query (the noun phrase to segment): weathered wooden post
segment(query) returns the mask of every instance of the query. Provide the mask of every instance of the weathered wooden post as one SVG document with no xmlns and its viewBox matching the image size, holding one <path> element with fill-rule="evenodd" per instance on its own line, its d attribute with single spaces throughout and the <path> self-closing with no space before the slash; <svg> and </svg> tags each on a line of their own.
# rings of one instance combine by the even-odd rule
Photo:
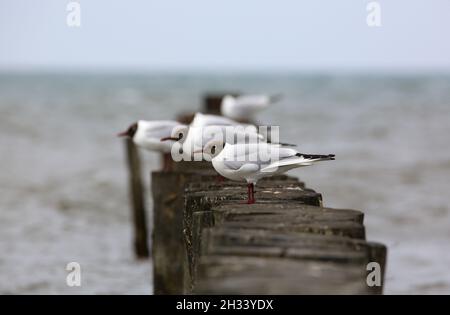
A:
<svg viewBox="0 0 450 315">
<path fill-rule="evenodd" d="M 132 215 L 134 226 L 134 247 L 136 258 L 146 258 L 149 256 L 148 241 L 148 234 L 146 217 L 145 200 L 141 177 L 141 170 L 139 153 L 132 139 L 127 138 L 125 141 L 127 160 L 129 172 L 129 191 L 132 211 Z"/>
<path fill-rule="evenodd" d="M 192 250 L 198 262 L 192 260 L 193 267 L 198 269 L 194 274 L 195 282 L 193 288 L 195 293 L 212 294 L 382 294 L 382 286 L 369 287 L 366 281 L 366 267 L 369 262 L 377 262 L 381 267 L 381 283 L 383 283 L 386 260 L 386 246 L 365 240 L 362 212 L 352 210 L 332 209 L 279 200 L 272 203 L 260 203 L 251 207 L 221 202 L 221 206 L 213 206 L 207 211 L 193 212 L 192 226 L 194 233 Z"/>
<path fill-rule="evenodd" d="M 153 267 L 154 294 L 182 294 L 184 273 L 179 262 L 183 261 L 185 253 L 182 237 L 182 215 L 183 201 L 182 197 L 187 176 L 177 172 L 164 172 L 158 171 L 152 173 L 152 190 L 154 210 L 153 219 L 154 223 L 153 236 L 153 245 L 152 249 Z"/>
<path fill-rule="evenodd" d="M 183 235 L 183 221 L 184 193 L 186 185 L 193 182 L 209 179 L 215 175 L 211 170 L 201 168 L 206 165 L 200 162 L 187 162 L 183 161 L 178 163 L 174 163 L 174 170 L 169 172 L 155 171 L 151 173 L 152 183 L 153 207 L 154 212 L 153 217 L 154 224 L 153 235 L 153 268 L 154 290 L 154 294 L 183 294 L 187 275 L 184 265 L 186 254 L 185 245 Z"/>
</svg>

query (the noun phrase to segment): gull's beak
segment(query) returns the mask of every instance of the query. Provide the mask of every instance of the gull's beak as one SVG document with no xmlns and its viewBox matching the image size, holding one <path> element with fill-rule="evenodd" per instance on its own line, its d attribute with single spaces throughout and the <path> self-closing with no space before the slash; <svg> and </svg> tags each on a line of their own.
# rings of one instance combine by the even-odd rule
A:
<svg viewBox="0 0 450 315">
<path fill-rule="evenodd" d="M 201 149 L 193 151 L 194 155 L 196 153 L 203 153 L 203 151 L 204 150 Z"/>
<path fill-rule="evenodd" d="M 170 137 L 165 137 L 160 139 L 161 142 L 170 140 L 177 141 L 178 141 L 178 138 Z"/>
<path fill-rule="evenodd" d="M 128 131 L 123 131 L 125 132 L 118 133 L 117 136 L 120 137 L 127 137 L 128 135 Z"/>
</svg>

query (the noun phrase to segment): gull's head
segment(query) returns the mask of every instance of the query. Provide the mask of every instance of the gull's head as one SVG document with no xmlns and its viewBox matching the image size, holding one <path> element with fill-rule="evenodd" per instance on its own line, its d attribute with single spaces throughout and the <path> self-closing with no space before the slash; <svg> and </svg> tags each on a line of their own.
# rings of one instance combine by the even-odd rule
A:
<svg viewBox="0 0 450 315">
<path fill-rule="evenodd" d="M 233 110 L 232 112 L 235 102 L 235 98 L 231 95 L 226 95 L 222 98 L 221 105 L 221 111 L 222 115 L 232 118 L 234 117 L 233 112 Z"/>
<path fill-rule="evenodd" d="M 223 106 L 227 106 L 224 104 L 230 104 L 235 102 L 235 98 L 231 95 L 225 95 L 222 99 L 221 104 Z"/>
<path fill-rule="evenodd" d="M 128 129 L 122 132 L 117 135 L 119 137 L 126 137 L 133 138 L 136 133 L 138 129 L 138 122 L 136 122 L 132 124 L 128 127 Z"/>
<path fill-rule="evenodd" d="M 199 127 L 203 125 L 204 117 L 205 115 L 199 112 L 196 112 L 191 122 L 190 126 L 193 127 Z"/>
<path fill-rule="evenodd" d="M 226 143 L 223 140 L 219 139 L 213 139 L 206 143 L 203 148 L 202 153 L 203 151 L 203 155 L 206 160 L 210 160 L 219 155 L 225 146 Z"/>
<path fill-rule="evenodd" d="M 178 125 L 174 127 L 171 132 L 171 136 L 162 138 L 161 137 L 161 141 L 167 141 L 169 140 L 182 142 L 186 139 L 189 129 L 190 128 L 186 125 Z"/>
</svg>

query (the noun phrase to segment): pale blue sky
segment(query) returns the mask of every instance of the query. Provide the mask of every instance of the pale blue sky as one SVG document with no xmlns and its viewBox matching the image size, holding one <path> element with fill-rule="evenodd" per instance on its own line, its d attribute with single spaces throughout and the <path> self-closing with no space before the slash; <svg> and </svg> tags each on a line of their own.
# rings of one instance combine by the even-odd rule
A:
<svg viewBox="0 0 450 315">
<path fill-rule="evenodd" d="M 81 28 L 69 28 L 66 24 L 66 6 L 69 0 L 0 0 L 0 69 L 57 69 L 61 68 L 97 70 L 103 69 L 142 70 L 179 70 L 192 69 L 213 71 L 226 69 L 249 70 L 327 70 L 450 71 L 450 0 L 380 0 L 382 11 L 382 27 L 371 28 L 366 25 L 366 4 L 371 1 L 357 0 L 311 0 L 307 1 L 283 0 L 231 0 L 223 1 L 201 0 L 162 0 L 158 1 L 142 0 L 81 0 Z"/>
</svg>

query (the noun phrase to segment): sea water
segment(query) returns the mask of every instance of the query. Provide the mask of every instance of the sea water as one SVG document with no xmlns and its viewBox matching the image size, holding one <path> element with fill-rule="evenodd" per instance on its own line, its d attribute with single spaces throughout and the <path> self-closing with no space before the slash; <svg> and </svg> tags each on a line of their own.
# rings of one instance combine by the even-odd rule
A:
<svg viewBox="0 0 450 315">
<path fill-rule="evenodd" d="M 124 145 L 115 135 L 137 119 L 171 119 L 181 112 L 195 111 L 200 108 L 204 92 L 237 91 L 243 93 L 280 93 L 285 97 L 258 117 L 261 124 L 279 125 L 282 142 L 297 143 L 299 151 L 306 153 L 336 153 L 336 160 L 290 172 L 306 182 L 307 186 L 323 193 L 325 205 L 329 207 L 360 209 L 364 211 L 368 239 L 388 245 L 388 266 L 384 293 L 450 293 L 450 193 L 450 76 L 274 74 L 191 74 L 14 74 L 0 75 L 0 277 L 0 293 L 36 294 L 53 293 L 75 294 L 82 293 L 125 293 L 146 294 L 152 292 L 151 261 L 135 261 L 132 250 L 132 233 L 127 191 Z M 77 261 L 81 267 L 81 286 L 69 287 L 66 282 L 66 264 Z M 159 166 L 159 155 L 143 152 L 145 177 L 147 192 L 151 184 L 147 173 Z M 147 196 L 150 223 L 152 200 Z"/>
</svg>

